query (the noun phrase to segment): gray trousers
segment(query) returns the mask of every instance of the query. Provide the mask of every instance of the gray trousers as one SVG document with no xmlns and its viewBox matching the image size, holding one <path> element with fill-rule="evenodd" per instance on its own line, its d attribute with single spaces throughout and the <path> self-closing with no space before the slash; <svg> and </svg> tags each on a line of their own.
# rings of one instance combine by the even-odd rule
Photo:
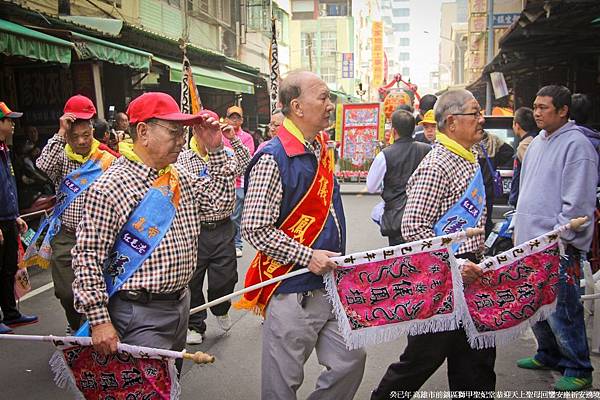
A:
<svg viewBox="0 0 600 400">
<path fill-rule="evenodd" d="M 122 299 L 115 295 L 109 299 L 108 308 L 112 323 L 117 331 L 122 342 L 133 345 L 159 348 L 178 351 L 184 350 L 189 313 L 190 297 L 189 292 L 186 288 L 185 292 L 179 300 L 160 300 L 152 301 L 146 304 Z"/>
<path fill-rule="evenodd" d="M 338 330 L 338 323 L 332 311 L 332 307 L 325 296 L 325 289 L 313 290 L 302 302 L 303 293 L 277 294 L 272 297 L 267 308 L 263 331 L 261 379 L 261 400 L 275 399 L 280 400 L 296 399 L 296 392 L 303 382 L 304 376 L 304 365 L 314 348 L 319 362 L 324 368 L 316 383 L 315 389 L 307 399 L 312 400 L 352 400 L 362 380 L 367 353 L 362 349 L 350 351 L 346 348 L 342 337 Z"/>
<path fill-rule="evenodd" d="M 61 229 L 51 242 L 52 254 L 50 262 L 51 273 L 54 285 L 54 291 L 55 295 L 59 300 L 64 310 L 69 325 L 73 331 L 77 331 L 84 320 L 84 316 L 76 311 L 74 305 L 74 298 L 72 286 L 74 279 L 74 272 L 72 268 L 72 262 L 71 249 L 75 246 L 76 240 L 75 234 L 65 231 L 65 229 Z"/>
</svg>

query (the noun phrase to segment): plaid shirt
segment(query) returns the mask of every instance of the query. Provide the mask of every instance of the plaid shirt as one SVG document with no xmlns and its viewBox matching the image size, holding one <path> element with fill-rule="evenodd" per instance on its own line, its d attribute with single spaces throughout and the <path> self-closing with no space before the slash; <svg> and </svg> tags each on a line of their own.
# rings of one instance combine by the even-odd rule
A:
<svg viewBox="0 0 600 400">
<path fill-rule="evenodd" d="M 251 157 L 248 149 L 242 143 L 236 136 L 231 142 L 235 157 L 229 157 L 228 163 L 230 164 L 229 169 L 235 169 L 235 176 L 238 177 L 244 173 L 250 161 Z M 177 166 L 185 169 L 193 175 L 197 176 L 208 167 L 208 163 L 191 149 L 188 149 L 180 153 L 177 162 Z M 228 204 L 220 213 L 217 209 L 209 210 L 201 216 L 201 222 L 213 222 L 222 220 L 230 217 L 233 212 L 235 201 L 235 192 L 233 192 Z"/>
<path fill-rule="evenodd" d="M 111 321 L 107 308 L 108 297 L 102 272 L 102 267 L 109 254 L 122 227 L 158 176 L 157 170 L 121 157 L 85 192 L 82 219 L 77 229 L 77 242 L 72 252 L 75 277 L 73 288 L 76 310 L 86 314 L 91 326 Z M 195 268 L 197 252 L 197 240 L 200 233 L 200 220 L 197 216 L 225 209 L 234 191 L 234 171 L 224 150 L 211 154 L 208 170 L 213 179 L 200 178 L 190 175 L 186 170 L 179 170 L 181 197 L 172 225 L 158 246 L 135 273 L 126 282 L 120 290 L 145 290 L 151 293 L 171 293 L 186 287 Z"/>
<path fill-rule="evenodd" d="M 44 147 L 40 156 L 36 161 L 36 166 L 41 170 L 46 173 L 53 182 L 57 193 L 64 178 L 72 172 L 83 165 L 68 158 L 65 151 L 66 139 L 59 134 L 55 134 L 48 142 L 46 146 Z M 79 222 L 82 217 L 83 199 L 84 195 L 78 195 L 66 209 L 60 217 L 61 221 L 63 227 L 70 231 L 75 231 Z"/>
<path fill-rule="evenodd" d="M 433 229 L 437 222 L 463 195 L 479 167 L 477 163 L 472 163 L 450 151 L 440 144 L 435 143 L 432 150 L 426 155 L 409 180 L 407 186 L 407 203 L 405 207 L 401 228 L 403 237 L 409 242 L 436 236 Z M 479 235 L 468 239 L 458 248 L 457 255 L 471 252 L 478 254 L 482 253 L 484 240 L 483 236 Z M 486 215 L 485 209 L 477 227 L 484 227 Z"/>
<path fill-rule="evenodd" d="M 278 219 L 283 195 L 283 188 L 279 168 L 273 156 L 269 154 L 263 154 L 250 170 L 248 189 L 245 197 L 241 228 L 242 234 L 255 248 L 283 264 L 292 263 L 308 267 L 312 254 L 312 249 L 297 242 L 274 225 Z M 306 146 L 319 160 L 320 145 L 316 140 L 312 145 Z M 340 230 L 332 203 L 330 210 Z"/>
</svg>

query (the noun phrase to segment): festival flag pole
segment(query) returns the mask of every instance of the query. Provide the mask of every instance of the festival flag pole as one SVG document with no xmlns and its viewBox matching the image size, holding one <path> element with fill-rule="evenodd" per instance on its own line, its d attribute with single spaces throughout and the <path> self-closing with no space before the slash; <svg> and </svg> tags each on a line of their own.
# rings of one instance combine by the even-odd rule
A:
<svg viewBox="0 0 600 400">
<path fill-rule="evenodd" d="M 276 19 L 272 16 L 272 34 L 269 52 L 270 72 L 270 87 L 271 109 L 271 116 L 278 107 L 278 97 L 280 74 L 279 68 L 278 53 L 278 48 L 276 34 Z"/>
<path fill-rule="evenodd" d="M 118 351 L 123 352 L 132 353 L 134 349 L 137 352 L 143 352 L 157 356 L 175 359 L 185 359 L 190 360 L 197 364 L 206 364 L 215 362 L 215 357 L 199 351 L 194 353 L 187 353 L 186 350 L 178 351 L 138 346 L 134 346 L 123 343 L 118 343 Z M 71 336 L 65 337 L 49 335 L 46 336 L 34 335 L 0 334 L 0 340 L 36 341 L 39 342 L 49 342 L 59 346 L 68 345 L 91 346 L 92 342 L 91 337 L 81 337 Z"/>
<path fill-rule="evenodd" d="M 280 281 L 310 272 L 308 268 L 303 268 L 284 275 L 279 276 L 254 285 L 248 287 L 209 302 L 197 307 L 190 309 L 190 315 L 194 314 L 234 298 Z M 466 238 L 484 234 L 484 229 L 480 228 L 468 228 L 467 230 L 458 232 L 446 236 L 444 236 L 452 241 L 450 243 L 464 240 Z M 331 260 L 337 263 L 341 263 L 347 256 L 332 257 Z"/>
</svg>

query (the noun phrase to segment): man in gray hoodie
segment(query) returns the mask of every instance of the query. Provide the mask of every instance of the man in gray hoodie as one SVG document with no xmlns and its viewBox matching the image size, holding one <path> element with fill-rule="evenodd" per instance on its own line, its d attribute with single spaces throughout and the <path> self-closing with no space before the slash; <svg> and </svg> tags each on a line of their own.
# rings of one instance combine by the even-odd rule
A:
<svg viewBox="0 0 600 400">
<path fill-rule="evenodd" d="M 535 121 L 541 132 L 531 143 L 523 159 L 515 228 L 515 245 L 518 245 L 567 223 L 573 218 L 587 216 L 590 220 L 577 231 L 567 231 L 561 234 L 561 238 L 566 247 L 566 254 L 561 258 L 557 305 L 556 310 L 548 320 L 536 323 L 533 330 L 538 342 L 538 350 L 534 356 L 518 360 L 517 364 L 520 368 L 535 369 L 557 369 L 564 375 L 555 383 L 554 390 L 575 391 L 590 387 L 592 383 L 592 369 L 584 324 L 583 309 L 579 295 L 580 262 L 588 250 L 592 241 L 594 213 L 596 198 L 596 184 L 598 180 L 598 155 L 588 139 L 569 117 L 571 105 L 571 93 L 566 87 L 553 85 L 541 88 L 537 93 L 533 108 Z"/>
</svg>

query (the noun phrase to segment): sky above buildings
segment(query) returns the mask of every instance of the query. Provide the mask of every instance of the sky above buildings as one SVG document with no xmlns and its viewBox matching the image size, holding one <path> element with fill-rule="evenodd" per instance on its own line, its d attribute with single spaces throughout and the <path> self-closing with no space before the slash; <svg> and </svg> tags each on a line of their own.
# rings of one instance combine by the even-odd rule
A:
<svg viewBox="0 0 600 400">
<path fill-rule="evenodd" d="M 434 90 L 430 88 L 430 72 L 438 70 L 439 56 L 440 28 L 441 8 L 442 0 L 411 0 L 411 16 L 410 20 L 411 28 L 411 58 L 410 65 L 411 75 L 410 77 L 412 82 L 418 85 L 420 94 L 433 93 Z"/>
</svg>

